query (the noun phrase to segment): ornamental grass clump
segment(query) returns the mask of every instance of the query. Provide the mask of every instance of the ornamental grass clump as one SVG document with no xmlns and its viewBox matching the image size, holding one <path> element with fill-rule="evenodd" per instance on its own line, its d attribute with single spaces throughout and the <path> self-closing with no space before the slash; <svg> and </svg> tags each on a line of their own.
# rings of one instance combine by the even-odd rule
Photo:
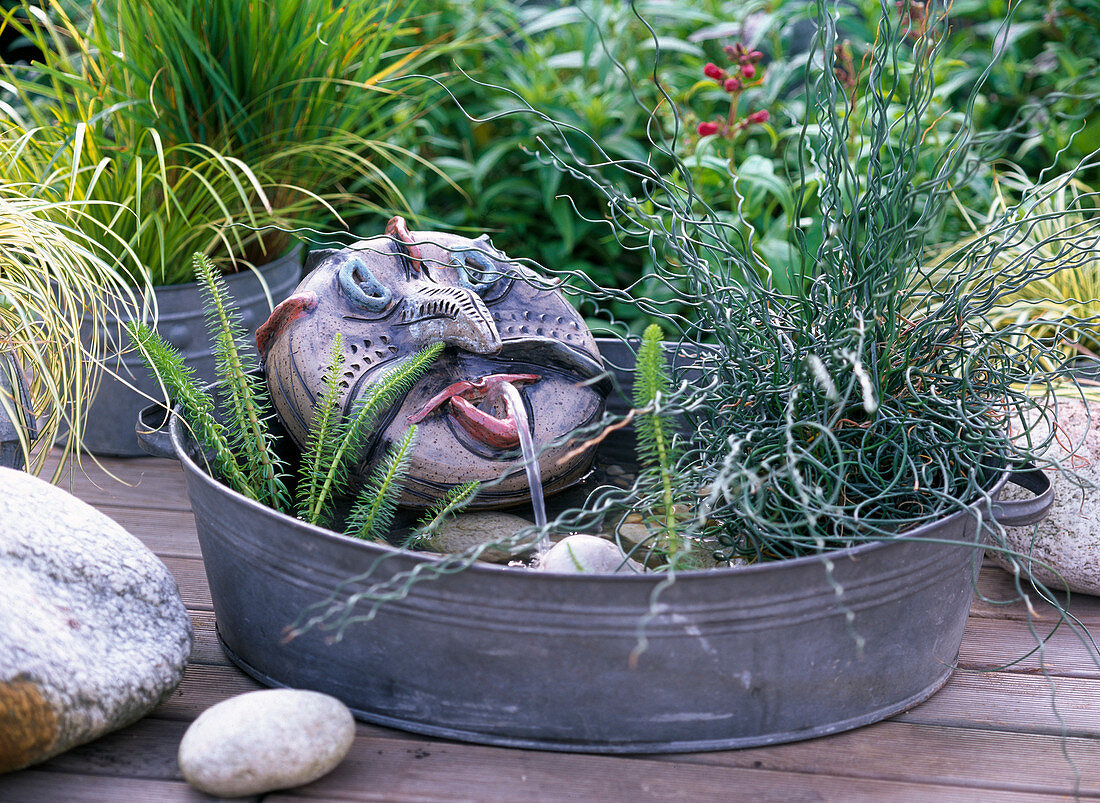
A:
<svg viewBox="0 0 1100 803">
<path fill-rule="evenodd" d="M 1005 246 L 983 264 L 992 275 L 1013 264 L 1039 260 L 1053 268 L 1037 279 L 1006 292 L 982 322 L 996 329 L 1010 325 L 1027 329 L 1031 336 L 1056 345 L 1067 360 L 1077 356 L 1100 361 L 1100 216 L 1097 211 L 1100 193 L 1070 175 L 1055 176 L 1040 182 L 1031 181 L 1018 167 L 1009 165 L 996 176 L 994 201 L 972 224 L 974 234 L 938 250 L 932 263 L 934 275 L 942 288 L 958 282 L 958 265 L 973 244 L 996 236 Z M 972 285 L 989 280 L 981 271 L 970 275 Z M 1019 217 L 1027 215 L 1028 226 L 1018 226 Z"/>
<path fill-rule="evenodd" d="M 137 284 L 148 278 L 154 286 L 190 282 L 190 254 L 201 250 L 228 273 L 272 261 L 291 247 L 293 229 L 346 224 L 340 215 L 407 207 L 398 184 L 386 172 L 409 173 L 415 157 L 389 140 L 415 117 L 422 100 L 378 86 L 424 56 L 425 45 L 402 49 L 399 41 L 410 33 L 406 6 L 361 0 L 336 6 L 326 0 L 258 4 L 239 0 L 155 0 L 139 3 L 103 0 L 80 10 L 61 0 L 19 0 L 0 16 L 0 28 L 24 37 L 40 55 L 32 64 L 1 64 L 0 127 L 16 145 L 11 161 L 0 163 L 0 178 L 38 183 L 45 198 L 88 201 L 98 218 L 132 253 L 117 251 Z M 112 201 L 115 210 L 95 205 Z"/>
<path fill-rule="evenodd" d="M 101 374 L 89 357 L 109 333 L 109 320 L 120 313 L 140 307 L 119 260 L 86 231 L 95 228 L 95 211 L 84 203 L 36 197 L 33 185 L 0 182 L 0 364 L 8 366 L 7 356 L 14 360 L 5 390 L 0 393 L 0 414 L 15 422 L 26 469 L 36 474 L 45 469 L 52 445 L 62 446 L 62 460 L 54 465 L 53 481 L 59 480 L 82 437 L 85 418 L 80 401 L 95 390 Z M 17 391 L 22 380 L 26 382 L 26 396 Z M 0 160 L 8 153 L 0 147 Z"/>
</svg>

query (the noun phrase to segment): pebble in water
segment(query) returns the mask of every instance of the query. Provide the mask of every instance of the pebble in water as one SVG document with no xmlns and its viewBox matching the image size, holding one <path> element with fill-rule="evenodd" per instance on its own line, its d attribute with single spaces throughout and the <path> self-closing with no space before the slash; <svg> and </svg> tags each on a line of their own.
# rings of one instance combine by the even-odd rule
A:
<svg viewBox="0 0 1100 803">
<path fill-rule="evenodd" d="M 626 558 L 616 544 L 603 538 L 584 534 L 576 534 L 561 540 L 540 557 L 534 568 L 539 571 L 547 572 L 575 574 L 579 573 L 594 574 L 623 572 L 628 573 L 645 571 L 637 561 Z"/>
<path fill-rule="evenodd" d="M 521 547 L 509 548 L 504 545 L 514 537 L 517 532 L 531 526 L 531 522 L 516 515 L 492 511 L 459 514 L 442 525 L 439 530 L 418 542 L 417 548 L 448 554 L 463 554 L 482 544 L 490 544 L 478 556 L 480 560 L 495 563 L 507 563 L 521 554 L 530 550 L 530 543 Z"/>
</svg>

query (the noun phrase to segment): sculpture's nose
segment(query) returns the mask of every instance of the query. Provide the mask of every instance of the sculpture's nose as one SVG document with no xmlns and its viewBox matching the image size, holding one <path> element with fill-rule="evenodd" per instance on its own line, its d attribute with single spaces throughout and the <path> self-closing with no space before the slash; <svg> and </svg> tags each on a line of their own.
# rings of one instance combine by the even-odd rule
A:
<svg viewBox="0 0 1100 803">
<path fill-rule="evenodd" d="M 422 347 L 435 342 L 442 342 L 473 353 L 486 355 L 499 353 L 502 345 L 501 338 L 493 319 L 483 300 L 474 291 L 463 287 L 442 285 L 427 281 L 417 283 L 406 296 L 398 325 L 407 326 L 414 339 Z"/>
</svg>

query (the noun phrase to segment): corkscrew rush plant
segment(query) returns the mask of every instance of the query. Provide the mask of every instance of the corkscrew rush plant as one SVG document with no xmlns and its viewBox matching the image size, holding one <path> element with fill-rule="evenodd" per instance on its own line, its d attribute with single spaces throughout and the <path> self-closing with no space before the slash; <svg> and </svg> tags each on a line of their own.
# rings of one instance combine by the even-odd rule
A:
<svg viewBox="0 0 1100 803">
<path fill-rule="evenodd" d="M 675 293 L 676 315 L 666 312 L 667 303 L 632 297 L 632 289 L 598 288 L 571 273 L 565 282 L 589 304 L 630 300 L 673 333 L 671 391 L 656 403 L 665 416 L 679 419 L 675 486 L 694 492 L 693 521 L 679 528 L 680 534 L 710 546 L 720 559 L 768 560 L 795 556 L 899 534 L 987 499 L 1001 473 L 1040 459 L 1048 441 L 1032 438 L 1031 410 L 1049 420 L 1057 406 L 1049 385 L 1064 364 L 1054 343 L 1025 328 L 986 324 L 1008 294 L 1059 269 L 1048 253 L 1080 233 L 1081 223 L 1058 220 L 1033 203 L 1011 207 L 958 254 L 949 285 L 934 279 L 925 239 L 983 155 L 983 140 L 965 127 L 932 143 L 927 112 L 936 89 L 932 70 L 949 32 L 948 7 L 931 3 L 918 31 L 893 3 L 881 3 L 877 39 L 865 58 L 861 84 L 853 92 L 838 71 L 836 21 L 845 5 L 818 0 L 816 41 L 806 93 L 811 116 L 805 120 L 796 162 L 802 175 L 816 174 L 819 202 L 796 215 L 788 235 L 801 257 L 801 278 L 788 293 L 779 292 L 745 235 L 719 219 L 693 191 L 691 176 L 674 147 L 682 133 L 671 103 L 650 112 L 653 159 L 581 158 L 569 142 L 586 135 L 528 106 L 515 110 L 556 126 L 559 138 L 541 140 L 540 158 L 603 192 L 611 227 L 624 246 L 650 250 L 659 282 Z M 601 488 L 584 509 L 563 514 L 554 526 L 577 529 L 621 506 L 659 505 L 642 481 L 627 493 Z M 1025 258 L 1001 259 L 1042 218 L 1053 228 Z M 935 147 L 935 169 L 918 175 L 917 156 Z M 651 79 L 660 84 L 660 47 Z"/>
</svg>

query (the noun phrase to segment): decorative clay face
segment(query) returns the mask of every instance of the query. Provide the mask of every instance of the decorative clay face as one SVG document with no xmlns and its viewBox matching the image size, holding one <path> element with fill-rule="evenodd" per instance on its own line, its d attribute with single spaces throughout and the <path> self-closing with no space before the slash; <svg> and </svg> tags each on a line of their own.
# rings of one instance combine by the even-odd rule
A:
<svg viewBox="0 0 1100 803">
<path fill-rule="evenodd" d="M 402 504 L 426 507 L 453 486 L 472 480 L 493 481 L 521 462 L 516 411 L 502 385 L 507 382 L 519 391 L 537 449 L 600 417 L 609 385 L 606 380 L 592 381 L 604 372 L 596 344 L 582 318 L 552 285 L 495 250 L 485 236 L 474 240 L 444 233 L 409 232 L 403 219 L 395 216 L 386 227 L 387 236 L 363 241 L 343 250 L 313 252 L 306 264 L 311 271 L 257 332 L 257 342 L 275 409 L 298 446 L 305 445 L 314 406 L 322 391 L 335 333 L 343 332 L 344 360 L 341 407 L 346 414 L 385 370 L 436 341 L 448 346 L 421 380 L 380 419 L 359 461 L 358 480 L 362 482 L 412 422 L 419 426 Z M 592 450 L 574 454 L 576 444 L 566 443 L 542 451 L 538 459 L 545 493 L 552 494 L 578 481 L 591 465 Z M 526 476 L 522 469 L 478 495 L 475 507 L 503 506 L 529 500 Z"/>
</svg>

